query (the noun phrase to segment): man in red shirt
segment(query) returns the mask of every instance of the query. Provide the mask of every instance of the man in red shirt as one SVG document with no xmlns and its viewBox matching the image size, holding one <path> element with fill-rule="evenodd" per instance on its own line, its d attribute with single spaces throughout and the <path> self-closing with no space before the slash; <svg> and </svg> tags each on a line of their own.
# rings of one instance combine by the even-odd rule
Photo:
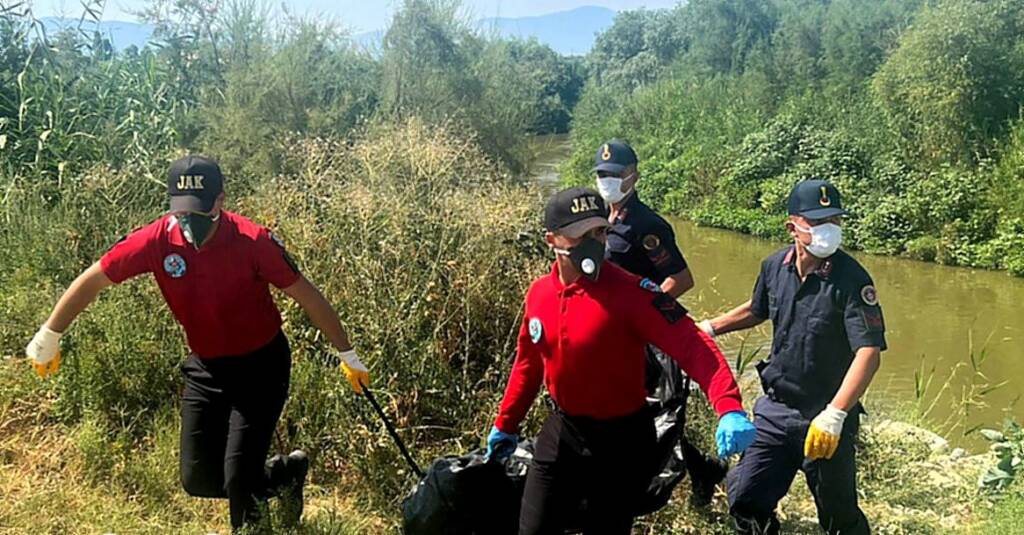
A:
<svg viewBox="0 0 1024 535">
<path fill-rule="evenodd" d="M 265 228 L 224 209 L 223 177 L 216 161 L 200 156 L 188 156 L 172 163 L 168 177 L 170 212 L 122 239 L 71 284 L 25 351 L 43 378 L 57 371 L 60 363 L 59 338 L 103 288 L 151 272 L 174 316 L 183 327 L 191 351 L 181 369 L 185 379 L 182 404 L 181 479 L 185 491 L 194 496 L 229 499 L 232 528 L 260 525 L 260 508 L 272 495 L 281 495 L 285 523 L 297 524 L 302 510 L 302 489 L 309 461 L 301 450 L 265 461 L 288 392 L 292 359 L 288 342 L 281 330 L 282 320 L 268 287 L 272 284 L 297 301 L 341 355 L 342 367 L 356 391 L 369 382 L 368 371 L 356 356 L 335 311 L 316 287 L 303 277 L 279 240 Z"/>
<path fill-rule="evenodd" d="M 744 413 L 735 379 L 718 348 L 694 323 L 676 299 L 611 263 L 604 263 L 604 244 L 609 224 L 604 201 L 593 189 L 575 188 L 557 193 L 545 207 L 546 241 L 558 256 L 550 274 L 535 280 L 527 294 L 516 359 L 503 401 L 488 441 L 488 455 L 506 456 L 518 440 L 515 434 L 544 382 L 557 409 L 546 421 L 536 442 L 533 463 L 527 477 L 520 515 L 520 535 L 561 534 L 565 528 L 565 515 L 581 497 L 587 501 L 586 533 L 629 534 L 633 521 L 637 500 L 652 478 L 655 435 L 652 415 L 645 411 L 645 353 L 648 343 L 659 347 L 701 386 L 721 420 L 716 436 L 722 455 L 739 454 L 754 438 L 754 428 Z"/>
</svg>

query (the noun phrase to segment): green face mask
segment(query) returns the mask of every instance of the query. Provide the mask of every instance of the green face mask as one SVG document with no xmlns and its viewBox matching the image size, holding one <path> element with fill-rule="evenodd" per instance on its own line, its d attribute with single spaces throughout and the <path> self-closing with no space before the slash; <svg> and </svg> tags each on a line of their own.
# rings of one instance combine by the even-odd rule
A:
<svg viewBox="0 0 1024 535">
<path fill-rule="evenodd" d="M 186 240 L 198 249 L 208 236 L 215 223 L 219 218 L 219 214 L 215 217 L 211 215 L 192 212 L 177 215 L 178 222 L 182 229 L 183 234 Z"/>
</svg>

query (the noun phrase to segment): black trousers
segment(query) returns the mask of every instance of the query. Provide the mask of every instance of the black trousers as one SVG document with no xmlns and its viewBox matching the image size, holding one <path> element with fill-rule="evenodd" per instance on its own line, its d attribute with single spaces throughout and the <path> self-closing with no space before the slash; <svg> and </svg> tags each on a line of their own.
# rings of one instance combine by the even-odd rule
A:
<svg viewBox="0 0 1024 535">
<path fill-rule="evenodd" d="M 291 364 L 290 347 L 284 333 L 280 333 L 263 348 L 246 355 L 208 359 L 191 354 L 182 366 L 185 382 L 182 404 L 181 457 L 180 472 L 182 484 L 186 492 L 197 497 L 228 498 L 232 528 L 258 523 L 261 508 L 265 502 L 284 481 L 273 481 L 265 463 L 275 429 L 288 394 Z"/>
<path fill-rule="evenodd" d="M 858 413 L 853 413 L 846 419 L 837 451 L 832 458 L 809 461 L 803 455 L 804 442 L 810 421 L 800 411 L 767 397 L 762 397 L 755 404 L 755 424 L 757 431 L 755 442 L 745 451 L 738 465 L 728 475 L 728 490 L 730 511 L 736 522 L 738 534 L 776 535 L 780 528 L 775 512 L 776 505 L 788 491 L 797 471 L 803 471 L 817 507 L 819 523 L 824 531 L 831 535 L 868 535 L 870 531 L 867 519 L 859 507 L 856 486 L 855 444 L 859 426 Z"/>
<path fill-rule="evenodd" d="M 585 535 L 629 535 L 637 508 L 636 501 L 645 492 L 654 469 L 655 429 L 650 413 L 645 410 L 627 417 L 605 421 L 565 416 L 556 412 L 548 417 L 536 441 L 533 461 L 527 476 L 520 514 L 520 535 L 562 535 L 576 512 L 580 498 L 586 501 L 586 511 L 582 526 Z"/>
</svg>

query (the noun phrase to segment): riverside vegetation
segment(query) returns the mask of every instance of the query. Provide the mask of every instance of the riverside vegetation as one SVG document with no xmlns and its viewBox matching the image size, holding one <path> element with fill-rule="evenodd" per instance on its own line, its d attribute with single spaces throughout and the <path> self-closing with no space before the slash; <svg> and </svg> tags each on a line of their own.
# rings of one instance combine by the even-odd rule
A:
<svg viewBox="0 0 1024 535">
<path fill-rule="evenodd" d="M 781 239 L 786 195 L 795 181 L 811 176 L 830 179 L 843 191 L 853 213 L 846 226 L 845 243 L 866 251 L 964 266 L 1006 270 L 1024 276 L 1024 125 L 1019 111 L 1024 98 L 1024 3 L 1019 0 L 692 0 L 672 9 L 632 12 L 618 16 L 613 27 L 601 34 L 587 58 L 589 80 L 574 117 L 575 155 L 567 167 L 574 181 L 586 181 L 594 148 L 610 136 L 622 136 L 641 154 L 642 190 L 655 206 L 703 224 Z"/>
<path fill-rule="evenodd" d="M 550 257 L 538 240 L 542 191 L 520 177 L 526 164 L 525 134 L 563 129 L 583 79 L 580 60 L 559 57 L 541 44 L 481 36 L 459 20 L 455 2 L 411 0 L 402 3 L 379 52 L 362 52 L 329 24 L 296 19 L 274 20 L 259 2 L 151 2 L 145 16 L 157 23 L 161 47 L 115 52 L 101 37 L 70 30 L 56 36 L 40 35 L 30 13 L 8 7 L 0 20 L 0 339 L 0 442 L 0 533 L 200 533 L 225 530 L 225 503 L 186 497 L 177 480 L 177 407 L 184 342 L 153 283 L 142 280 L 109 289 L 64 338 L 65 365 L 55 379 L 40 382 L 20 358 L 24 345 L 67 283 L 123 234 L 164 211 L 162 175 L 169 161 L 189 149 L 220 158 L 228 177 L 229 207 L 272 228 L 283 238 L 303 270 L 334 303 L 373 374 L 377 391 L 419 460 L 478 447 L 501 395 L 514 346 L 523 294 L 530 280 L 545 270 Z M 306 448 L 313 460 L 307 517 L 300 534 L 390 533 L 396 531 L 398 503 L 414 481 L 368 407 L 346 387 L 339 371 L 326 364 L 324 345 L 296 306 L 282 309 L 295 352 L 291 395 L 273 448 Z M 864 433 L 864 504 L 882 533 L 988 532 L 1014 525 L 1020 513 L 1019 432 L 1011 430 L 998 438 L 998 452 L 966 462 L 918 437 L 895 433 L 880 425 Z M 639 533 L 727 533 L 723 499 L 708 513 L 691 511 L 682 488 L 671 506 L 640 524 Z M 788 529 L 813 534 L 813 507 L 804 493 L 783 504 Z M 692 435 L 709 440 L 713 423 L 707 405 L 694 400 Z M 995 478 L 991 495 L 975 488 L 981 474 Z M 534 411 L 526 429 L 536 431 L 541 411 Z M 951 475 L 943 481 L 931 479 L 938 470 Z"/>
</svg>

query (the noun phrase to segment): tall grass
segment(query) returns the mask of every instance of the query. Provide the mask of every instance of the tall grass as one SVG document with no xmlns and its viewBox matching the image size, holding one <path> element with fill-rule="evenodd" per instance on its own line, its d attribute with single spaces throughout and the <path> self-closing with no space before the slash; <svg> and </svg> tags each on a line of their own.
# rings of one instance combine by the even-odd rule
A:
<svg viewBox="0 0 1024 535">
<path fill-rule="evenodd" d="M 539 228 L 540 195 L 531 185 L 515 183 L 469 141 L 412 119 L 402 125 L 378 127 L 351 145 L 319 139 L 299 142 L 284 174 L 268 181 L 241 204 L 243 211 L 272 226 L 294 252 L 301 267 L 337 307 L 357 347 L 374 374 L 376 386 L 410 442 L 425 458 L 442 450 L 460 451 L 477 445 L 490 420 L 514 349 L 522 298 L 529 280 L 546 265 L 535 246 L 523 247 L 515 236 Z M 321 454 L 317 462 L 356 468 L 375 497 L 392 501 L 410 482 L 396 467 L 402 466 L 395 450 L 361 400 L 351 395 L 336 372 L 317 363 L 325 347 L 294 306 L 287 306 L 287 322 L 301 361 L 286 418 L 296 423 L 294 440 Z"/>
<path fill-rule="evenodd" d="M 473 140 L 413 119 L 399 125 L 377 125 L 348 140 L 296 139 L 282 173 L 253 184 L 251 195 L 229 201 L 229 207 L 272 228 L 287 244 L 306 276 L 318 284 L 337 308 L 365 362 L 370 366 L 378 393 L 416 453 L 425 461 L 440 453 L 476 448 L 493 416 L 514 349 L 522 300 L 528 282 L 548 265 L 539 241 L 541 193 L 533 186 L 512 179 L 477 147 Z M 3 389 L 0 399 L 13 406 L 24 395 L 47 400 L 42 420 L 77 427 L 90 439 L 83 452 L 90 477 L 129 495 L 138 492 L 129 453 L 167 429 L 167 414 L 175 411 L 180 384 L 177 366 L 187 349 L 154 284 L 145 277 L 107 291 L 66 336 L 64 367 L 53 383 L 18 380 L 18 389 Z M 338 370 L 325 364 L 328 347 L 295 304 L 279 299 L 295 352 L 292 392 L 275 446 L 280 449 L 303 447 L 314 457 L 314 480 L 356 494 L 378 511 L 391 510 L 413 481 L 363 400 L 353 394 Z M 62 210 L 51 211 L 28 191 L 18 191 L 5 206 L 7 219 L 18 224 L 0 233 L 0 282 L 3 286 L 4 321 L 0 326 L 2 354 L 16 356 L 66 284 L 122 233 L 158 214 L 163 201 L 159 185 L 141 186 L 149 208 L 125 209 L 116 202 L 97 201 L 94 191 L 70 190 Z M 87 184 L 102 177 L 106 193 L 140 187 L 133 173 L 99 169 L 75 179 Z M 149 497 L 176 488 L 166 473 L 159 489 L 144 490 Z"/>
<path fill-rule="evenodd" d="M 918 370 L 914 374 L 914 398 L 913 403 L 914 417 L 917 421 L 924 422 L 941 435 L 948 436 L 955 434 L 967 436 L 977 432 L 981 425 L 968 426 L 972 412 L 989 407 L 986 399 L 987 395 L 1006 386 L 1008 381 L 994 382 L 987 376 L 984 364 L 989 356 L 986 348 L 987 342 L 979 348 L 975 347 L 973 331 L 968 331 L 968 353 L 966 361 L 958 361 L 951 368 L 940 373 L 935 364 L 927 368 L 923 357 Z M 940 421 L 936 420 L 936 414 L 946 414 Z M 947 405 L 943 406 L 944 399 Z"/>
</svg>

